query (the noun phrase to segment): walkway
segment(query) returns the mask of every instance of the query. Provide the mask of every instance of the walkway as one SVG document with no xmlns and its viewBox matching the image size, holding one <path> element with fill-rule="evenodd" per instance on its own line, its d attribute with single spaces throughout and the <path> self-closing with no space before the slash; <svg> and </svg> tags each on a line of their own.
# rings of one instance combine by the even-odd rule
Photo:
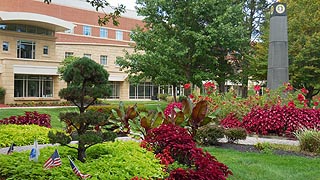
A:
<svg viewBox="0 0 320 180">
<path fill-rule="evenodd" d="M 297 146 L 299 145 L 299 142 L 296 140 L 277 139 L 268 138 L 254 137 L 249 136 L 244 140 L 239 140 L 239 144 L 253 145 L 259 143 L 259 142 L 261 143 L 265 142 L 273 144 L 281 144 Z M 16 146 L 14 147 L 14 151 L 17 152 L 26 151 L 30 150 L 29 151 L 33 148 L 33 145 L 30 145 L 26 146 L 19 146 L 21 147 Z M 38 145 L 39 149 L 49 146 L 57 146 L 58 144 L 53 145 L 51 144 L 41 144 L 43 145 Z M 7 148 L 0 148 L 0 154 L 6 154 L 8 150 L 9 147 L 5 147 Z M 133 140 L 128 137 L 122 137 L 117 139 L 125 141 L 129 140 Z M 227 142 L 227 139 L 224 138 L 219 141 L 221 142 Z M 72 141 L 71 144 L 77 143 L 77 141 Z"/>
</svg>

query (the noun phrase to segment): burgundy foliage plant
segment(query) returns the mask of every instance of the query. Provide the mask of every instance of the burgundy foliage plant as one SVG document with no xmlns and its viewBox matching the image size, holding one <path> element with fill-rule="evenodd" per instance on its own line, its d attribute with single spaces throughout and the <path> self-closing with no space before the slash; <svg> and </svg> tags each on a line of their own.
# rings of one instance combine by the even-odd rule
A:
<svg viewBox="0 0 320 180">
<path fill-rule="evenodd" d="M 145 138 L 144 143 L 143 141 L 142 146 L 152 150 L 161 161 L 161 163 L 167 167 L 174 162 L 178 162 L 180 164 L 187 165 L 187 169 L 178 168 L 173 170 L 169 172 L 170 176 L 166 179 L 171 180 L 177 179 L 182 180 L 192 179 L 215 180 L 224 180 L 232 173 L 227 166 L 217 161 L 215 157 L 206 152 L 204 152 L 201 148 L 197 148 L 196 145 L 191 136 L 186 129 L 172 124 L 164 124 L 159 127 L 150 130 Z"/>
<path fill-rule="evenodd" d="M 51 121 L 50 115 L 46 114 L 41 114 L 36 111 L 33 112 L 25 112 L 25 115 L 21 116 L 10 116 L 9 118 L 5 118 L 1 120 L 0 119 L 0 124 L 11 124 L 24 125 L 28 125 L 35 124 L 41 126 L 48 127 L 46 128 L 51 128 L 50 120 Z"/>
</svg>

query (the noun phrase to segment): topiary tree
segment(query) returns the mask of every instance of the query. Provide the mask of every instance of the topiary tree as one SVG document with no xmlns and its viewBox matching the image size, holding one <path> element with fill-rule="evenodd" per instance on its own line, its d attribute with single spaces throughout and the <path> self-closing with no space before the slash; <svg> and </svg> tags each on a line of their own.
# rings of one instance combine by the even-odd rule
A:
<svg viewBox="0 0 320 180">
<path fill-rule="evenodd" d="M 49 132 L 50 143 L 58 143 L 78 150 L 78 160 L 85 162 L 86 153 L 86 149 L 95 144 L 102 142 L 107 138 L 106 134 L 110 132 L 102 132 L 98 126 L 106 124 L 108 118 L 105 114 L 100 112 L 86 111 L 89 106 L 95 103 L 98 98 L 106 98 L 110 93 L 110 89 L 108 85 L 108 72 L 100 65 L 88 58 L 84 57 L 68 64 L 65 68 L 62 77 L 67 83 L 67 87 L 60 90 L 59 95 L 62 98 L 72 102 L 72 103 L 78 107 L 79 112 L 69 112 L 60 114 L 60 120 L 66 123 L 67 127 L 67 134 Z M 77 147 L 67 145 L 71 142 L 71 136 L 67 135 L 73 133 L 79 141 Z"/>
</svg>

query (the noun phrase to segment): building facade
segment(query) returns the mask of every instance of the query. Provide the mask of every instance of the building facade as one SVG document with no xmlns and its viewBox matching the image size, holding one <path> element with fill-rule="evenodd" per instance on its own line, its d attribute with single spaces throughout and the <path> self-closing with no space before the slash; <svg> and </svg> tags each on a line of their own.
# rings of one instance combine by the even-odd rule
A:
<svg viewBox="0 0 320 180">
<path fill-rule="evenodd" d="M 135 86 L 131 85 L 128 81 L 127 74 L 120 70 L 120 67 L 115 63 L 117 58 L 123 57 L 126 51 L 130 53 L 133 51 L 132 45 L 135 43 L 130 40 L 130 32 L 137 26 L 143 26 L 142 18 L 137 16 L 135 11 L 129 10 L 119 18 L 120 25 L 114 26 L 111 22 L 104 26 L 98 25 L 98 17 L 104 15 L 103 12 L 98 12 L 88 3 L 83 0 L 52 0 L 51 4 L 46 4 L 41 0 L 0 0 L 0 43 L 2 43 L 2 48 L 0 51 L 0 86 L 6 89 L 5 104 L 16 103 L 20 103 L 30 101 L 60 101 L 58 94 L 59 90 L 65 87 L 66 83 L 59 79 L 59 75 L 57 70 L 61 63 L 66 57 L 71 56 L 81 57 L 85 56 L 90 58 L 105 67 L 109 74 L 109 81 L 112 87 L 112 94 L 109 98 L 122 100 L 137 99 L 150 99 L 158 94 L 160 88 L 148 82 Z M 105 9 L 107 13 L 111 9 Z"/>
</svg>

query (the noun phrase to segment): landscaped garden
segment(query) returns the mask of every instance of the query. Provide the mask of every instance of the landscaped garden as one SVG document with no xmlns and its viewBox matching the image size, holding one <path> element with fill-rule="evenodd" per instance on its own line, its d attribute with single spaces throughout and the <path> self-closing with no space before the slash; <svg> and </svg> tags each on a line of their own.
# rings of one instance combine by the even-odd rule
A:
<svg viewBox="0 0 320 180">
<path fill-rule="evenodd" d="M 9 147 L 12 142 L 18 146 L 31 145 L 35 137 L 39 143 L 43 144 L 59 142 L 62 146 L 42 148 L 38 162 L 28 161 L 29 151 L 21 152 L 14 152 L 10 155 L 0 155 L 0 170 L 1 178 L 14 179 L 77 179 L 68 165 L 68 156 L 73 158 L 82 173 L 90 174 L 92 179 L 224 179 L 320 179 L 317 171 L 320 167 L 320 160 L 317 155 L 320 151 L 319 131 L 320 113 L 317 103 L 319 99 L 315 98 L 312 107 L 308 108 L 303 97 L 303 90 L 292 91 L 290 85 L 286 84 L 277 91 L 265 92 L 264 96 L 254 95 L 245 100 L 234 97 L 232 93 L 220 94 L 216 92 L 213 84 L 205 84 L 206 94 L 198 95 L 194 93 L 187 99 L 172 103 L 161 102 L 162 106 L 167 105 L 165 109 L 156 106 L 159 102 L 149 102 L 148 110 L 142 103 L 121 103 L 117 105 L 108 105 L 90 106 L 87 111 L 98 113 L 98 125 L 88 126 L 87 131 L 101 133 L 100 140 L 90 139 L 84 142 L 88 144 L 85 154 L 85 159 L 78 160 L 77 145 L 68 145 L 71 139 L 76 140 L 82 137 L 74 134 L 77 126 L 73 127 L 70 123 L 68 113 L 76 115 L 77 108 L 73 107 L 25 109 L 0 109 L 1 115 L 6 114 L 7 118 L 1 117 L 0 133 L 1 147 Z M 219 138 L 226 136 L 229 142 L 236 145 L 237 141 L 245 138 L 248 134 L 273 136 L 279 138 L 288 138 L 300 140 L 300 147 L 275 145 L 259 143 L 254 146 L 255 152 L 246 152 L 225 148 L 218 142 Z M 63 165 L 47 170 L 43 170 L 43 164 L 55 149 L 58 149 Z M 129 136 L 142 140 L 141 144 L 134 141 L 113 141 L 118 136 Z M 275 149 L 294 153 L 276 154 Z"/>
</svg>

